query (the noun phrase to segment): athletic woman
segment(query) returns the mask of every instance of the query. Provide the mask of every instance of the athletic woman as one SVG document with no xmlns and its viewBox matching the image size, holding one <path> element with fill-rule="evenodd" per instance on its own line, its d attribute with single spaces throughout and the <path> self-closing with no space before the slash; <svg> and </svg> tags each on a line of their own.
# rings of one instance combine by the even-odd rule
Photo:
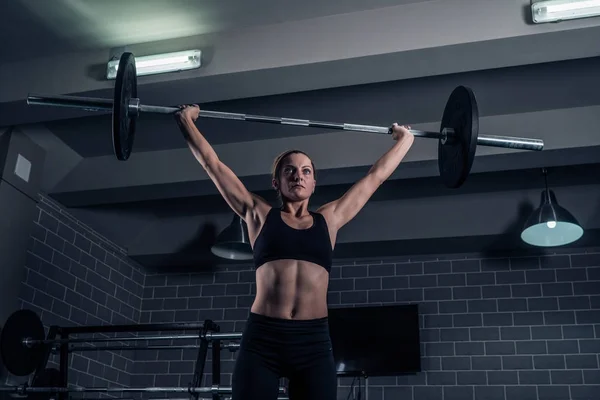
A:
<svg viewBox="0 0 600 400">
<path fill-rule="evenodd" d="M 272 185 L 282 205 L 274 208 L 262 198 L 248 191 L 232 170 L 220 160 L 217 154 L 195 125 L 199 112 L 199 106 L 182 106 L 176 116 L 176 120 L 192 152 L 228 204 L 246 223 L 252 248 L 256 273 L 256 295 L 242 336 L 232 379 L 232 399 L 237 400 L 275 400 L 278 396 L 280 377 L 286 377 L 289 382 L 288 395 L 291 400 L 336 400 L 337 380 L 328 325 L 327 291 L 333 253 L 338 231 L 356 216 L 378 188 L 394 172 L 409 150 L 414 139 L 407 126 L 393 125 L 391 137 L 395 142 L 387 152 L 375 162 L 366 175 L 358 181 L 340 198 L 321 206 L 315 211 L 309 211 L 309 201 L 315 190 L 317 173 L 314 164 L 307 154 L 299 150 L 290 150 L 275 158 L 272 171 Z"/>
</svg>

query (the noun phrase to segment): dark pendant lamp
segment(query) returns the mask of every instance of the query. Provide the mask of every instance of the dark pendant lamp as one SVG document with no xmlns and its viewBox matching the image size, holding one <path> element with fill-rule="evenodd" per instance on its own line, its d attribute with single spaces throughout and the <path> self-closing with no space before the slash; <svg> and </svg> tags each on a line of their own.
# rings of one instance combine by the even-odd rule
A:
<svg viewBox="0 0 600 400">
<path fill-rule="evenodd" d="M 541 203 L 538 209 L 534 211 L 527 221 L 521 234 L 521 239 L 525 242 L 532 245 L 542 247 L 552 247 L 565 245 L 577 241 L 583 234 L 583 229 L 573 215 L 568 211 L 559 205 L 554 192 L 548 189 L 547 178 L 547 172 L 544 167 L 543 171 L 545 183 L 545 189 L 541 195 Z"/>
<path fill-rule="evenodd" d="M 253 258 L 253 252 L 249 240 L 247 227 L 244 221 L 235 213 L 229 226 L 222 231 L 216 238 L 216 243 L 212 246 L 211 251 L 214 255 L 225 259 L 234 260 L 249 260 Z"/>
</svg>

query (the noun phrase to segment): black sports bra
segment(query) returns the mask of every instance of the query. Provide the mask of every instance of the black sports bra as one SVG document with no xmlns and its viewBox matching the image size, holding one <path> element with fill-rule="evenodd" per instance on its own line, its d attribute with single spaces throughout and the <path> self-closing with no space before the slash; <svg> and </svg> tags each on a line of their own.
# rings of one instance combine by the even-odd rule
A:
<svg viewBox="0 0 600 400">
<path fill-rule="evenodd" d="M 331 268 L 333 252 L 331 241 L 326 221 L 321 213 L 309 212 L 313 218 L 313 225 L 306 229 L 295 229 L 286 224 L 282 219 L 280 209 L 270 208 L 260 233 L 254 243 L 253 254 L 255 269 L 267 262 L 282 259 L 290 259 L 307 261 L 320 265 L 329 272 Z"/>
</svg>

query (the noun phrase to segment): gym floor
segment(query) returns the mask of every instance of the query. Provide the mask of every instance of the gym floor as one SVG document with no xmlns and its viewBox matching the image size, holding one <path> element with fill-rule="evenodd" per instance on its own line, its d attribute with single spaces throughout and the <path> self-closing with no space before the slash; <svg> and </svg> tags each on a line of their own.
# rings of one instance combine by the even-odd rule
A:
<svg viewBox="0 0 600 400">
<path fill-rule="evenodd" d="M 0 328 L 17 309 L 35 310 L 45 327 L 216 321 L 222 332 L 242 332 L 256 289 L 252 261 L 224 260 L 210 253 L 219 233 L 231 223 L 232 213 L 191 154 L 171 115 L 140 114 L 131 155 L 126 162 L 114 159 L 112 113 L 26 104 L 31 93 L 113 99 L 116 81 L 106 79 L 107 62 L 127 50 L 138 56 L 192 49 L 202 50 L 202 66 L 196 70 L 137 77 L 137 93 L 143 104 L 173 106 L 196 103 L 204 110 L 381 126 L 404 122 L 419 130 L 439 132 L 448 95 L 460 84 L 472 89 L 477 101 L 479 135 L 500 135 L 543 140 L 543 152 L 477 145 L 465 182 L 457 188 L 446 187 L 438 163 L 438 140 L 418 137 L 403 163 L 352 222 L 339 232 L 327 301 L 331 308 L 417 304 L 419 312 L 420 372 L 339 379 L 338 398 L 399 399 L 596 399 L 600 386 L 600 107 L 597 41 L 600 33 L 599 17 L 570 20 L 555 24 L 533 24 L 529 2 L 387 0 L 335 2 L 282 3 L 273 0 L 218 2 L 157 1 L 49 3 L 20 0 L 0 4 L 0 36 L 11 38 L 0 51 L 0 150 L 1 158 L 0 200 L 4 211 L 0 232 Z M 206 118 L 198 121 L 209 142 L 250 189 L 274 204 L 277 200 L 269 179 L 272 159 L 283 150 L 299 147 L 310 155 L 319 174 L 311 209 L 342 195 L 392 144 L 389 135 Z M 81 386 L 187 387 L 193 378 L 198 348 L 166 348 L 158 350 L 75 351 L 68 356 L 68 383 Z M 546 185 L 585 231 L 581 238 L 562 247 L 537 247 L 523 242 L 520 235 L 527 220 L 538 207 Z M 220 368 L 221 385 L 230 386 L 236 352 L 222 350 Z M 0 380 L 9 385 L 25 383 L 29 377 L 8 373 L 6 363 L 0 362 Z M 116 393 L 116 398 L 186 397 L 186 393 Z M 212 385 L 210 350 L 202 385 Z M 59 368 L 58 354 L 52 353 L 47 366 Z M 86 393 L 85 398 L 108 397 L 105 393 Z M 199 341 L 168 341 L 171 346 Z M 27 25 L 27 35 L 16 36 Z"/>
</svg>

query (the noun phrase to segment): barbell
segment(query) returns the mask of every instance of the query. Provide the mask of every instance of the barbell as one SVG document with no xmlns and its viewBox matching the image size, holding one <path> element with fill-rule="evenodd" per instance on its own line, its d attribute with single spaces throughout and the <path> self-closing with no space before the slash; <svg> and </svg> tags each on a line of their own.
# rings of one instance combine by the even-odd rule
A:
<svg viewBox="0 0 600 400">
<path fill-rule="evenodd" d="M 410 130 L 415 137 L 438 139 L 438 169 L 443 182 L 447 187 L 456 188 L 463 184 L 470 172 L 478 145 L 484 146 L 539 151 L 543 150 L 544 142 L 539 139 L 489 135 L 479 135 L 479 114 L 477 102 L 473 90 L 464 86 L 458 86 L 452 92 L 448 99 L 443 113 L 439 132 Z M 31 94 L 27 97 L 27 104 L 83 109 L 90 111 L 112 112 L 112 140 L 114 153 L 118 160 L 124 161 L 129 158 L 133 147 L 136 130 L 136 122 L 140 113 L 174 114 L 179 111 L 178 107 L 155 106 L 142 104 L 137 96 L 137 74 L 134 54 L 125 51 L 120 58 L 112 99 L 65 96 L 46 96 Z M 387 134 L 393 133 L 391 127 L 317 121 L 293 118 L 263 116 L 205 110 L 200 110 L 201 117 L 297 126 L 326 129 Z"/>
<path fill-rule="evenodd" d="M 103 351 L 113 351 L 130 350 L 134 351 L 141 350 L 174 350 L 197 349 L 201 349 L 200 345 L 185 344 L 187 345 L 134 345 L 136 346 L 128 345 L 119 345 L 97 346 L 74 346 L 69 348 L 69 352 Z M 240 349 L 240 343 L 220 343 L 220 348 L 229 350 L 231 353 Z"/>
<path fill-rule="evenodd" d="M 200 339 L 213 340 L 234 340 L 241 339 L 243 333 L 235 332 L 228 333 L 214 332 L 208 332 L 195 334 L 161 335 L 130 337 L 121 336 L 111 337 L 78 338 L 60 339 L 46 339 L 44 335 L 44 326 L 39 316 L 33 310 L 23 309 L 12 313 L 6 321 L 0 335 L 0 354 L 7 370 L 15 376 L 25 376 L 33 372 L 38 366 L 49 346 L 77 343 L 126 342 L 172 340 L 196 340 Z M 112 350 L 143 349 L 143 346 L 117 345 L 108 347 L 96 348 L 89 346 L 71 349 L 73 351 Z M 202 327 L 197 324 L 190 324 L 189 329 L 196 329 Z M 162 346 L 165 348 L 169 347 L 173 348 L 177 346 Z M 229 348 L 235 349 L 236 345 Z"/>
<path fill-rule="evenodd" d="M 22 344 L 29 347 L 46 344 L 58 345 L 62 344 L 81 343 L 119 342 L 148 341 L 198 339 L 205 338 L 209 340 L 214 339 L 237 339 L 241 338 L 242 333 L 228 333 L 208 332 L 204 334 L 188 335 L 183 334 L 171 335 L 158 335 L 152 336 L 130 337 L 120 336 L 112 337 L 82 338 L 60 339 L 40 339 L 26 338 L 22 339 Z"/>
<path fill-rule="evenodd" d="M 51 394 L 64 393 L 187 393 L 195 395 L 217 395 L 232 394 L 232 390 L 231 386 L 227 386 L 215 385 L 203 387 L 122 387 L 115 386 L 113 387 L 108 386 L 104 387 L 83 387 L 77 386 L 65 387 L 61 385 L 61 380 L 60 371 L 55 368 L 45 368 L 38 373 L 30 386 L 26 384 L 7 386 L 0 386 L 0 392 L 11 392 L 19 396 L 25 396 L 39 400 L 50 400 Z M 286 394 L 285 387 L 279 387 L 279 394 Z"/>
</svg>

